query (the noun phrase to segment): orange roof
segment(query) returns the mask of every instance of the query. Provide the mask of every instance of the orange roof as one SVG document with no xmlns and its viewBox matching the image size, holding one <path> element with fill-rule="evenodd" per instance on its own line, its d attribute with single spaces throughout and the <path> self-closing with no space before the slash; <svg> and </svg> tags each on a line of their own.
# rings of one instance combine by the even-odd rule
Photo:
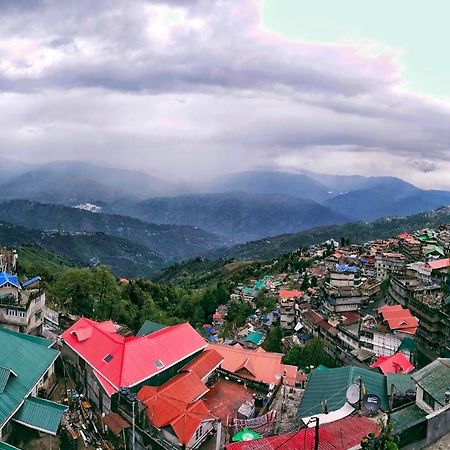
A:
<svg viewBox="0 0 450 450">
<path fill-rule="evenodd" d="M 215 416 L 212 416 L 200 398 L 209 390 L 195 372 L 184 372 L 176 376 L 161 386 L 157 387 L 153 386 L 143 386 L 137 395 L 140 401 L 146 405 L 146 415 L 150 423 L 159 428 L 171 425 L 181 444 L 186 445 L 190 440 L 201 423 L 205 420 L 214 420 Z"/>
<path fill-rule="evenodd" d="M 273 383 L 280 383 L 277 379 L 277 374 L 285 374 L 285 382 L 289 385 L 294 385 L 298 370 L 296 366 L 285 365 L 281 363 L 283 354 L 269 352 L 248 350 L 241 347 L 218 344 L 210 344 L 208 348 L 213 348 L 219 352 L 223 357 L 222 367 L 223 369 L 236 374 L 244 378 L 255 380 L 268 384 Z"/>
<path fill-rule="evenodd" d="M 209 411 L 203 401 L 196 401 L 194 404 L 183 410 L 179 416 L 171 422 L 171 425 L 179 439 L 180 443 L 184 445 L 187 445 L 202 422 L 206 420 L 214 420 L 214 418 Z"/>
<path fill-rule="evenodd" d="M 279 293 L 279 297 L 282 299 L 288 299 L 301 297 L 303 294 L 303 292 L 298 290 L 294 290 L 280 289 Z"/>
<path fill-rule="evenodd" d="M 220 365 L 224 359 L 223 356 L 214 349 L 207 349 L 182 369 L 184 371 L 191 371 L 195 373 L 198 377 L 202 379 L 206 377 Z"/>
</svg>

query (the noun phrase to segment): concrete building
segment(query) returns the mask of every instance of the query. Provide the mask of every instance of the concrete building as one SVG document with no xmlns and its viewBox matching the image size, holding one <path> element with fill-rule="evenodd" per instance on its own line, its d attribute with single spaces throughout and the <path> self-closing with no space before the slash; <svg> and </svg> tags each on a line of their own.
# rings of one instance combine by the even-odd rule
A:
<svg viewBox="0 0 450 450">
<path fill-rule="evenodd" d="M 19 332 L 29 334 L 40 335 L 44 319 L 45 295 L 45 283 L 38 277 L 33 278 L 23 283 L 20 283 L 18 277 L 7 272 L 0 272 L 0 325 Z"/>
<path fill-rule="evenodd" d="M 376 277 L 381 280 L 387 278 L 392 274 L 400 272 L 406 264 L 406 257 L 402 253 L 386 252 L 380 254 L 375 257 L 375 265 Z"/>
</svg>

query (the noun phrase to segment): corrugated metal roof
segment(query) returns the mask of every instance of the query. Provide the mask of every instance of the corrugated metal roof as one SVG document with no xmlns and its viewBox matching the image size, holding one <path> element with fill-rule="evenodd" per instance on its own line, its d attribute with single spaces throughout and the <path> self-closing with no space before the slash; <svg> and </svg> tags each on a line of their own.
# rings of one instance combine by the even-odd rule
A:
<svg viewBox="0 0 450 450">
<path fill-rule="evenodd" d="M 49 348 L 53 346 L 54 342 L 48 339 L 42 337 L 30 335 L 28 334 L 21 334 L 21 339 L 29 342 Z M 0 327 L 0 329 L 3 333 L 10 334 L 14 336 L 16 336 L 18 333 L 14 331 L 7 328 Z"/>
<path fill-rule="evenodd" d="M 0 450 L 21 450 L 16 447 L 5 442 L 0 442 Z"/>
<path fill-rule="evenodd" d="M 42 378 L 59 354 L 56 350 L 31 342 L 22 333 L 6 332 L 0 327 L 0 366 L 11 369 L 17 376 L 10 376 L 4 390 L 0 395 L 0 429 L 8 421 L 11 416 L 21 404 L 37 382 Z"/>
<path fill-rule="evenodd" d="M 144 336 L 159 330 L 160 330 L 167 327 L 166 326 L 153 321 L 147 320 L 146 320 L 137 333 L 136 336 Z"/>
<path fill-rule="evenodd" d="M 243 378 L 253 379 L 267 384 L 274 383 L 279 383 L 278 375 L 286 374 L 284 378 L 287 385 L 294 386 L 298 369 L 296 366 L 282 364 L 282 354 L 269 352 L 264 352 L 244 349 L 239 345 L 230 346 L 222 344 L 210 344 L 209 348 L 215 349 L 223 356 L 224 360 L 221 365 L 222 369 L 232 372 Z"/>
<path fill-rule="evenodd" d="M 17 275 L 13 275 L 9 273 L 5 272 L 0 272 L 0 287 L 8 283 L 18 288 L 20 288 L 20 283 L 19 283 Z"/>
<path fill-rule="evenodd" d="M 405 407 L 393 412 L 391 415 L 391 423 L 393 424 L 393 428 L 396 429 L 401 428 L 425 417 L 427 413 L 421 409 L 415 404 Z"/>
<path fill-rule="evenodd" d="M 245 339 L 246 342 L 249 342 L 254 344 L 255 345 L 259 345 L 263 339 L 264 337 L 265 336 L 261 333 L 257 332 L 253 331 L 255 332 L 251 332 Z"/>
<path fill-rule="evenodd" d="M 62 417 L 63 413 L 67 410 L 67 406 L 62 405 L 51 401 L 35 397 L 28 397 L 13 418 L 17 422 L 34 429 L 54 435 L 57 433 Z"/>
<path fill-rule="evenodd" d="M 416 385 L 412 378 L 410 374 L 391 373 L 386 375 L 387 388 L 387 395 L 389 396 L 391 395 L 392 387 L 393 385 L 395 387 L 394 392 L 399 392 L 404 395 L 408 390 L 416 391 Z"/>
<path fill-rule="evenodd" d="M 35 283 L 36 282 L 41 281 L 41 277 L 40 276 L 36 276 L 22 283 L 22 286 L 25 288 Z"/>
<path fill-rule="evenodd" d="M 6 386 L 9 378 L 12 373 L 11 369 L 0 367 L 0 394 L 3 393 Z"/>
<path fill-rule="evenodd" d="M 385 376 L 381 374 L 354 366 L 347 366 L 320 371 L 314 370 L 311 375 L 299 407 L 298 412 L 298 417 L 307 417 L 323 412 L 323 402 L 326 402 L 327 408 L 329 412 L 337 410 L 344 406 L 346 402 L 346 392 L 348 387 L 361 377 L 363 385 L 367 393 L 378 395 L 382 402 L 382 409 L 387 412 L 388 406 L 388 401 Z"/>
<path fill-rule="evenodd" d="M 371 433 L 376 433 L 380 430 L 377 423 L 365 417 L 351 416 L 331 423 L 319 426 L 319 450 L 346 450 L 359 444 L 364 437 Z M 282 435 L 271 436 L 266 438 L 249 441 L 230 444 L 226 446 L 226 450 L 309 450 L 314 448 L 315 438 L 315 428 L 304 428 L 295 432 Z"/>
<path fill-rule="evenodd" d="M 208 375 L 221 364 L 224 359 L 220 353 L 213 349 L 208 349 L 203 352 L 192 361 L 184 367 L 183 367 L 182 371 L 191 371 L 195 373 L 202 379 Z"/>
<path fill-rule="evenodd" d="M 62 334 L 63 341 L 75 351 L 102 377 L 117 391 L 122 387 L 132 387 L 156 375 L 171 366 L 204 349 L 207 345 L 205 340 L 187 323 L 167 327 L 145 336 L 125 338 L 117 333 L 112 322 L 108 321 L 99 323 L 89 319 L 81 318 L 71 327 Z M 109 355 L 113 356 L 108 361 L 104 359 Z"/>
<path fill-rule="evenodd" d="M 445 392 L 449 389 L 450 383 L 450 358 L 439 358 L 430 364 L 421 369 L 412 375 L 412 378 L 427 392 L 443 406 L 445 402 Z"/>
</svg>

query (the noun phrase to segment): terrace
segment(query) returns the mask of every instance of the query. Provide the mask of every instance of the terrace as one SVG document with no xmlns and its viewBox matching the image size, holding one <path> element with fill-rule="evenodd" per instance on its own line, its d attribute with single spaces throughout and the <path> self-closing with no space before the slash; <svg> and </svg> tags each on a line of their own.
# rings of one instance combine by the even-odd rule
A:
<svg viewBox="0 0 450 450">
<path fill-rule="evenodd" d="M 227 419 L 236 417 L 239 407 L 247 400 L 252 400 L 257 391 L 250 388 L 243 383 L 232 382 L 221 377 L 219 377 L 218 381 L 211 387 L 209 391 L 202 399 L 213 415 L 221 419 L 223 423 L 226 423 Z"/>
</svg>

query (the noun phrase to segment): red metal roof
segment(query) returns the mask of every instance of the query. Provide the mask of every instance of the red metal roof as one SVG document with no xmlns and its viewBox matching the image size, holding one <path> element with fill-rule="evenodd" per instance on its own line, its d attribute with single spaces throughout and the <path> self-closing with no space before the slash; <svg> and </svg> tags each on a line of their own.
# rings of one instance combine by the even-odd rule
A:
<svg viewBox="0 0 450 450">
<path fill-rule="evenodd" d="M 176 376 L 161 386 L 157 387 L 153 386 L 144 386 L 138 393 L 138 399 L 146 405 L 146 414 L 147 418 L 155 427 L 159 428 L 171 425 L 181 444 L 186 445 L 191 439 L 193 435 L 203 420 L 215 420 L 203 402 L 199 399 L 209 390 L 206 386 L 194 372 L 185 372 Z"/>
<path fill-rule="evenodd" d="M 195 373 L 202 379 L 206 377 L 220 365 L 224 359 L 222 355 L 214 349 L 208 349 L 203 352 L 181 370 L 186 371 L 191 371 Z"/>
<path fill-rule="evenodd" d="M 400 373 L 407 374 L 411 372 L 415 368 L 406 357 L 403 353 L 399 352 L 393 355 L 388 357 L 384 356 L 380 356 L 374 363 L 369 366 L 371 368 L 379 368 L 383 374 Z"/>
<path fill-rule="evenodd" d="M 88 364 L 92 366 L 97 377 L 109 395 L 111 395 L 122 387 L 130 387 L 146 380 L 191 355 L 202 350 L 207 345 L 204 339 L 187 323 L 168 327 L 142 337 L 123 337 L 117 333 L 113 323 L 109 321 L 100 323 L 82 317 L 71 327 L 62 334 L 63 341 L 84 359 Z"/>
<path fill-rule="evenodd" d="M 418 326 L 419 322 L 417 318 L 411 315 L 410 309 L 405 309 L 400 305 L 390 306 L 386 305 L 381 308 L 380 307 L 378 311 L 386 322 L 391 330 L 398 330 L 410 334 L 414 334 Z"/>
<path fill-rule="evenodd" d="M 354 416 L 350 416 L 345 418 L 319 427 L 319 450 L 346 450 L 359 444 L 364 437 L 371 433 L 379 433 L 379 427 L 376 422 L 364 417 Z M 308 450 L 314 448 L 315 436 L 315 428 L 305 428 L 297 432 L 264 438 L 251 441 L 237 443 L 226 445 L 226 450 Z"/>
<path fill-rule="evenodd" d="M 428 261 L 428 266 L 433 270 L 437 270 L 450 267 L 450 258 L 444 258 L 446 259 L 441 259 L 429 262 Z"/>
<path fill-rule="evenodd" d="M 303 292 L 298 290 L 294 290 L 280 289 L 279 293 L 279 297 L 282 299 L 288 299 L 301 297 L 303 294 Z"/>
<path fill-rule="evenodd" d="M 272 383 L 278 383 L 277 374 L 285 374 L 285 382 L 289 385 L 295 385 L 298 368 L 295 366 L 281 364 L 281 360 L 283 355 L 278 353 L 264 352 L 244 349 L 240 346 L 231 346 L 219 344 L 210 344 L 208 348 L 212 348 L 218 351 L 224 359 L 221 366 L 223 369 L 236 374 L 244 378 L 251 379 L 269 384 Z"/>
</svg>

